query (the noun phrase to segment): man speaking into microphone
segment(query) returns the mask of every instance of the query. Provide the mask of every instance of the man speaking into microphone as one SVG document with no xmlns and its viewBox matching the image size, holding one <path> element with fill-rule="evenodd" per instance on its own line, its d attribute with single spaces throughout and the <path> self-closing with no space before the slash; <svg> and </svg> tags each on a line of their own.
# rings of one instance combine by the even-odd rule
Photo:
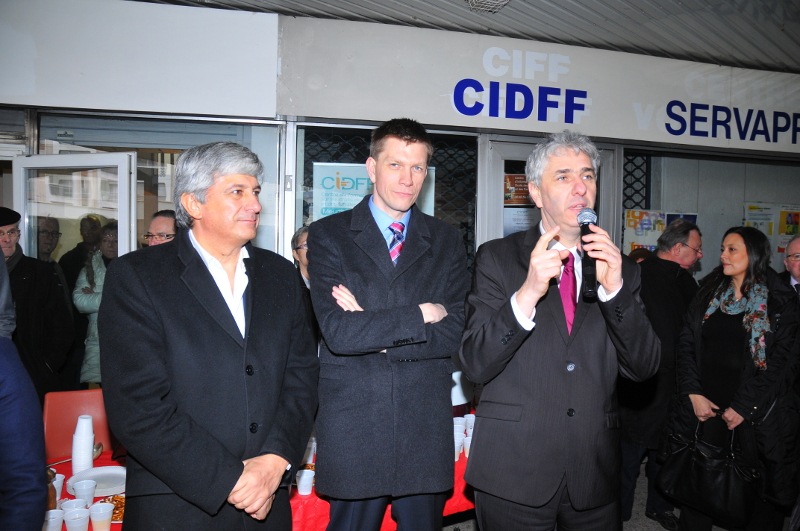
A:
<svg viewBox="0 0 800 531">
<path fill-rule="evenodd" d="M 532 151 L 526 166 L 529 193 L 542 215 L 540 226 L 483 244 L 477 254 L 472 286 L 466 302 L 466 324 L 459 356 L 468 379 L 484 384 L 465 478 L 475 489 L 477 519 L 481 531 L 560 528 L 605 531 L 620 528 L 619 501 L 619 414 L 614 390 L 618 373 L 637 382 L 652 376 L 658 369 L 661 348 L 642 307 L 638 265 L 621 254 L 605 230 L 589 222 L 582 237 L 578 214 L 585 208 L 594 208 L 597 189 L 598 150 L 587 137 L 566 130 L 552 135 Z M 583 296 L 583 254 L 595 260 L 596 297 Z"/>
</svg>

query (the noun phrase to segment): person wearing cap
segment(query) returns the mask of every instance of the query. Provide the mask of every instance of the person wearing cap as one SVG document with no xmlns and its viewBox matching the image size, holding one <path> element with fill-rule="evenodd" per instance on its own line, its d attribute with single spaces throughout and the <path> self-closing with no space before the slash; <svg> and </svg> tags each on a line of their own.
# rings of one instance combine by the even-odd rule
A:
<svg viewBox="0 0 800 531">
<path fill-rule="evenodd" d="M 12 336 L 20 358 L 36 389 L 39 399 L 43 403 L 45 393 L 61 390 L 58 373 L 65 361 L 73 339 L 73 329 L 70 309 L 64 296 L 64 289 L 54 268 L 48 263 L 24 255 L 19 243 L 20 235 L 19 224 L 21 217 L 16 211 L 0 206 L 0 243 L 6 263 L 16 314 L 16 329 Z"/>
</svg>

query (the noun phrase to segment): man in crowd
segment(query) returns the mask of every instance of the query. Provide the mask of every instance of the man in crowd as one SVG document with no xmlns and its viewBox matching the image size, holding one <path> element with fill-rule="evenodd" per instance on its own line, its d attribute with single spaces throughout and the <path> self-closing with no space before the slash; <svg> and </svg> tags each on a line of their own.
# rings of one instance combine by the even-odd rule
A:
<svg viewBox="0 0 800 531">
<path fill-rule="evenodd" d="M 41 216 L 37 218 L 38 224 L 38 258 L 43 261 L 48 262 L 54 261 L 51 256 L 58 244 L 61 234 L 58 220 L 51 217 L 43 217 Z"/>
<path fill-rule="evenodd" d="M 621 515 L 624 522 L 631 518 L 636 484 L 642 460 L 646 455 L 648 487 L 645 515 L 671 531 L 678 530 L 678 520 L 673 512 L 674 506 L 660 494 L 655 485 L 656 477 L 661 467 L 656 460 L 657 452 L 670 401 L 676 390 L 676 359 L 678 338 L 683 325 L 683 317 L 698 289 L 697 283 L 689 272 L 702 256 L 702 235 L 697 225 L 682 217 L 672 222 L 659 237 L 655 255 L 641 261 L 641 297 L 647 311 L 647 316 L 661 344 L 661 361 L 656 375 L 642 382 L 636 382 L 624 377 L 619 377 L 618 390 L 622 427 L 621 433 L 622 469 Z"/>
<path fill-rule="evenodd" d="M 162 210 L 153 214 L 148 230 L 144 237 L 150 246 L 160 245 L 172 240 L 176 234 L 175 210 Z"/>
<path fill-rule="evenodd" d="M 800 288 L 796 287 L 800 284 L 800 234 L 793 236 L 787 245 L 783 262 L 786 270 L 779 275 L 782 279 L 800 293 Z"/>
<path fill-rule="evenodd" d="M 74 248 L 63 255 L 59 261 L 59 264 L 64 272 L 68 284 L 69 292 L 72 293 L 79 274 L 81 270 L 85 265 L 89 254 L 99 249 L 102 232 L 102 224 L 99 218 L 93 215 L 89 215 L 80 220 L 80 232 L 82 239 Z"/>
<path fill-rule="evenodd" d="M 375 190 L 351 210 L 317 220 L 309 227 L 308 256 L 313 304 L 323 337 L 320 352 L 320 407 L 316 424 L 318 443 L 316 489 L 331 499 L 329 531 L 378 531 L 388 502 L 400 531 L 440 531 L 446 491 L 453 486 L 453 439 L 450 391 L 454 366 L 450 358 L 457 352 L 463 321 L 463 302 L 468 282 L 464 245 L 459 230 L 422 212 L 415 204 L 427 173 L 427 165 L 433 150 L 429 135 L 419 123 L 409 119 L 395 119 L 384 123 L 372 133 L 371 151 L 365 166 Z"/>
<path fill-rule="evenodd" d="M 587 137 L 566 131 L 552 135 L 529 155 L 526 169 L 529 193 L 543 216 L 539 226 L 484 244 L 477 253 L 473 284 L 466 303 L 466 323 L 460 355 L 465 374 L 471 381 L 484 384 L 465 480 L 474 486 L 477 518 L 481 531 L 501 531 L 513 529 L 552 529 L 557 524 L 569 529 L 606 531 L 619 528 L 619 418 L 615 395 L 617 374 L 642 381 L 658 371 L 659 343 L 647 319 L 640 298 L 639 267 L 620 252 L 604 229 L 589 224 L 590 233 L 582 237 L 577 215 L 585 207 L 594 207 L 599 153 Z M 596 260 L 597 299 L 582 296 L 582 253 Z"/>
<path fill-rule="evenodd" d="M 0 241 L 8 273 L 16 314 L 16 329 L 12 337 L 22 362 L 36 389 L 42 403 L 46 392 L 61 390 L 58 373 L 64 364 L 73 338 L 73 332 L 71 316 L 58 275 L 50 264 L 25 256 L 19 243 L 20 237 L 19 224 L 21 217 L 16 211 L 0 206 Z"/>
<path fill-rule="evenodd" d="M 130 253 L 114 260 L 108 269 L 98 321 L 104 396 L 110 427 L 128 452 L 125 531 L 150 531 L 156 529 L 291 531 L 291 512 L 287 488 L 292 469 L 301 461 L 311 430 L 316 405 L 319 364 L 298 277 L 291 263 L 274 253 L 251 246 L 259 223 L 259 176 L 264 168 L 254 153 L 237 143 L 219 142 L 188 149 L 177 160 L 174 197 L 178 222 L 182 229 L 174 243 Z"/>
</svg>

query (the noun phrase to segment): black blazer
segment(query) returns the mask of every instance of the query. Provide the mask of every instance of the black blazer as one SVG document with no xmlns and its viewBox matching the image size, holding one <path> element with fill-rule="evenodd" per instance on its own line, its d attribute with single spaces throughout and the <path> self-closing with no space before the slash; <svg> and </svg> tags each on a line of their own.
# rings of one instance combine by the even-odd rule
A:
<svg viewBox="0 0 800 531">
<path fill-rule="evenodd" d="M 341 500 L 440 492 L 452 488 L 454 476 L 451 391 L 454 366 L 450 357 L 456 355 L 463 326 L 463 305 L 468 283 L 464 245 L 459 230 L 413 207 L 404 247 L 396 267 L 392 264 L 387 245 L 370 211 L 367 198 L 351 210 L 324 218 L 310 225 L 308 241 L 312 301 L 323 337 L 320 353 L 320 407 L 316 424 L 318 443 L 316 487 L 319 492 Z M 331 295 L 332 287 L 341 284 L 350 289 L 365 312 L 344 312 Z M 449 315 L 437 324 L 425 324 L 418 305 L 425 302 L 442 303 Z"/>
<path fill-rule="evenodd" d="M 128 451 L 127 496 L 174 493 L 184 500 L 187 513 L 200 509 L 211 516 L 228 506 L 226 499 L 241 474 L 244 459 L 268 453 L 280 455 L 297 467 L 307 443 L 317 402 L 318 360 L 296 271 L 290 262 L 271 252 L 247 245 L 250 258 L 244 260 L 249 281 L 245 295 L 246 334 L 243 338 L 213 278 L 184 230 L 173 242 L 136 251 L 114 260 L 108 269 L 98 320 L 104 395 L 110 427 Z M 205 529 L 219 529 L 219 523 L 210 518 Z"/>
<path fill-rule="evenodd" d="M 578 511 L 608 504 L 619 496 L 619 414 L 614 390 L 618 373 L 637 381 L 653 375 L 659 366 L 660 345 L 645 315 L 639 293 L 639 267 L 623 255 L 623 288 L 610 302 L 578 301 L 572 334 L 568 334 L 556 280 L 536 306 L 535 327 L 529 333 L 520 326 L 511 308 L 510 297 L 521 287 L 526 277 L 530 255 L 540 235 L 538 227 L 483 244 L 477 254 L 472 288 L 466 302 L 466 323 L 460 357 L 467 378 L 485 385 L 479 406 L 465 479 L 476 488 L 505 499 L 530 506 L 542 506 L 552 498 L 565 474 L 572 504 Z"/>
</svg>

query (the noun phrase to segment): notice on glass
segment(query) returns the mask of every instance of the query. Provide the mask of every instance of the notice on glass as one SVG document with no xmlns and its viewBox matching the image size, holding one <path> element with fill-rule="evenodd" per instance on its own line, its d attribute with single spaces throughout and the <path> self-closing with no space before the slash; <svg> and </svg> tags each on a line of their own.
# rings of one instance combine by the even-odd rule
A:
<svg viewBox="0 0 800 531">
<path fill-rule="evenodd" d="M 529 195 L 526 177 L 524 174 L 504 174 L 504 206 L 515 205 L 528 205 L 533 206 L 534 204 L 531 200 Z"/>
<path fill-rule="evenodd" d="M 369 177 L 365 164 L 349 163 L 329 163 L 313 162 L 313 195 L 312 220 L 317 220 L 326 216 L 351 209 L 355 206 L 366 196 L 373 192 L 373 185 Z M 434 215 L 435 167 L 430 167 L 416 203 L 417 207 L 426 214 Z"/>
<path fill-rule="evenodd" d="M 538 209 L 534 207 L 505 207 L 503 210 L 503 235 L 507 236 L 516 232 L 525 231 L 534 226 L 540 219 Z"/>
</svg>

